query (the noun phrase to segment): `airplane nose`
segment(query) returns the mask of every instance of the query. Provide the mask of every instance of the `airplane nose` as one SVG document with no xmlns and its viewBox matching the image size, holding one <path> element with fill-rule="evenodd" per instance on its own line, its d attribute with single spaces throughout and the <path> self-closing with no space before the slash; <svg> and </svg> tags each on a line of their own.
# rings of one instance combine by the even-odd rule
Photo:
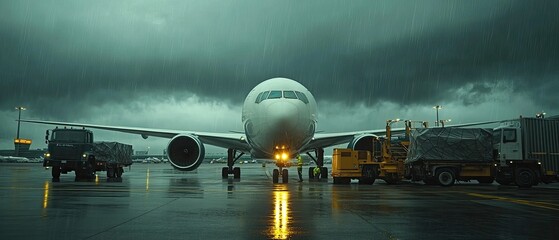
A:
<svg viewBox="0 0 559 240">
<path fill-rule="evenodd" d="M 268 106 L 267 111 L 268 112 L 267 116 L 269 116 L 269 121 L 276 124 L 281 123 L 292 123 L 298 121 L 300 116 L 296 105 L 292 103 L 286 102 L 278 102 L 272 104 Z"/>
</svg>

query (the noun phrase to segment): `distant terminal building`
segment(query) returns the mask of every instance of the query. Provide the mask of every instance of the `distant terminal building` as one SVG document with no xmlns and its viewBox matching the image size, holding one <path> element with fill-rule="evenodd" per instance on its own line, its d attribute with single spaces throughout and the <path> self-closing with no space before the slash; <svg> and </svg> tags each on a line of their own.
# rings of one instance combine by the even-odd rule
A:
<svg viewBox="0 0 559 240">
<path fill-rule="evenodd" d="M 19 148 L 20 151 L 28 151 L 30 148 L 30 144 L 31 146 L 32 140 L 30 139 L 23 139 L 19 138 L 21 139 L 14 139 L 14 145 L 16 152 Z"/>
<path fill-rule="evenodd" d="M 0 156 L 16 156 L 19 148 L 19 157 L 34 158 L 38 158 L 43 156 L 43 154 L 48 150 L 44 149 L 41 149 L 31 150 L 30 147 L 32 143 L 32 139 L 23 139 L 19 138 L 21 139 L 14 139 L 14 149 L 2 150 L 0 150 Z"/>
</svg>

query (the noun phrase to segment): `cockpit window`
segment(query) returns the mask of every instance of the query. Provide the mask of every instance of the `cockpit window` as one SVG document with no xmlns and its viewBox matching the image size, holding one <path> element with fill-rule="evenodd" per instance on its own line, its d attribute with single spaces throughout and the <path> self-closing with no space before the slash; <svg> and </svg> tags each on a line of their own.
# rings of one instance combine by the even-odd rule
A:
<svg viewBox="0 0 559 240">
<path fill-rule="evenodd" d="M 264 91 L 261 97 L 260 101 L 262 101 L 266 99 L 267 99 L 268 95 L 270 92 L 269 91 L 265 91 L 265 93 Z"/>
<path fill-rule="evenodd" d="M 282 98 L 291 99 L 299 99 L 306 104 L 310 103 L 304 93 L 296 91 L 283 91 L 275 90 L 273 91 L 269 91 L 261 92 L 257 97 L 255 103 L 259 103 L 267 99 L 278 99 L 284 97 Z"/>
<path fill-rule="evenodd" d="M 268 99 L 277 99 L 282 97 L 282 91 L 271 91 L 267 98 Z"/>
<path fill-rule="evenodd" d="M 306 104 L 310 103 L 309 102 L 307 98 L 304 93 L 302 93 L 297 91 L 295 92 L 298 98 Z"/>
<path fill-rule="evenodd" d="M 296 94 L 292 91 L 284 91 L 283 93 L 283 97 L 287 99 L 297 99 L 297 98 Z"/>
<path fill-rule="evenodd" d="M 261 97 L 263 93 L 262 91 L 261 93 L 259 93 L 255 101 L 255 103 L 260 103 L 261 101 Z"/>
<path fill-rule="evenodd" d="M 266 92 L 261 92 L 258 96 L 256 100 L 256 103 L 259 103 L 266 99 L 267 95 L 268 95 L 269 91 L 264 91 Z"/>
</svg>

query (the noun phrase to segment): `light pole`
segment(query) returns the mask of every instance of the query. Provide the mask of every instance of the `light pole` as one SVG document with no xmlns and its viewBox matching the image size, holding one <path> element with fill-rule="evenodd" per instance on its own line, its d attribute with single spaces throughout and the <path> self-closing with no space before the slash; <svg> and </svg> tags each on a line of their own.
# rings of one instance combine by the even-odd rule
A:
<svg viewBox="0 0 559 240">
<path fill-rule="evenodd" d="M 442 106 L 441 105 L 437 105 L 432 108 L 436 109 L 436 120 L 435 125 L 438 126 L 439 126 L 439 109 L 442 109 Z"/>
<path fill-rule="evenodd" d="M 19 111 L 18 120 L 18 126 L 17 131 L 16 140 L 19 140 L 20 128 L 21 111 L 23 110 L 27 110 L 25 109 L 27 108 L 20 106 L 14 108 Z M 19 143 L 15 145 L 16 155 L 17 158 L 19 155 Z"/>
</svg>

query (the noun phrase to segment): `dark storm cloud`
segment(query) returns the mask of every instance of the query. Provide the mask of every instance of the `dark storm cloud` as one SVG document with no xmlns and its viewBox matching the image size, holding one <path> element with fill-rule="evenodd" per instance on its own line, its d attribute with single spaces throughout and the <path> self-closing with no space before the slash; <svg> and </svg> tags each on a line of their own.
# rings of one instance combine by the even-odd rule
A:
<svg viewBox="0 0 559 240">
<path fill-rule="evenodd" d="M 156 101 L 168 96 L 179 98 L 194 94 L 203 98 L 217 99 L 239 104 L 252 86 L 265 79 L 278 76 L 290 77 L 302 82 L 321 100 L 372 105 L 383 100 L 403 105 L 433 103 L 443 99 L 454 98 L 466 105 L 478 103 L 497 90 L 491 88 L 503 82 L 510 83 L 516 92 L 525 93 L 541 105 L 550 106 L 557 103 L 558 75 L 559 1 L 518 2 L 504 1 L 351 1 L 334 1 L 317 3 L 242 1 L 223 2 L 219 1 L 109 2 L 40 1 L 3 1 L 0 12 L 0 79 L 0 107 L 7 110 L 22 104 L 33 108 L 37 116 L 61 120 L 87 114 L 87 106 L 126 102 L 148 94 Z"/>
<path fill-rule="evenodd" d="M 409 36 L 382 46 L 371 46 L 367 49 L 353 52 L 339 59 L 340 66 L 335 70 L 338 76 L 349 82 L 340 83 L 336 87 L 322 89 L 330 96 L 340 96 L 343 102 L 343 95 L 335 94 L 340 88 L 355 93 L 350 101 L 357 101 L 367 98 L 368 91 L 374 97 L 366 100 L 370 103 L 383 99 L 403 104 L 436 102 L 440 100 L 455 97 L 452 93 L 457 89 L 470 83 L 474 85 L 462 101 L 466 104 L 473 104 L 471 96 L 483 97 L 499 90 L 488 87 L 493 83 L 501 81 L 508 82 L 519 92 L 526 92 L 538 102 L 553 107 L 559 99 L 555 93 L 559 86 L 557 79 L 559 75 L 559 16 L 559 2 L 545 2 L 539 1 L 521 5 L 514 5 L 490 16 L 490 18 L 463 25 L 452 24 L 418 36 Z"/>
</svg>

